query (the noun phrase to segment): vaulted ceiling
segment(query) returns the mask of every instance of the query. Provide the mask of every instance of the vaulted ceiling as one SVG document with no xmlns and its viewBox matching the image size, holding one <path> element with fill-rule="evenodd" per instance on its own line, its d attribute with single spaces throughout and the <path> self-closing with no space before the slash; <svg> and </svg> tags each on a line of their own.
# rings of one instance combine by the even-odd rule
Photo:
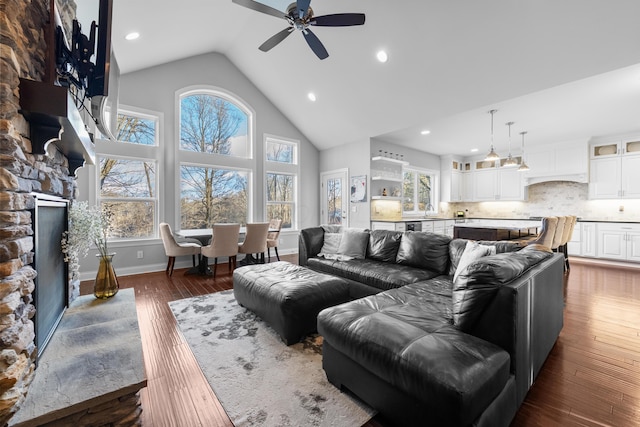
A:
<svg viewBox="0 0 640 427">
<path fill-rule="evenodd" d="M 489 146 L 489 109 L 499 109 L 495 116 L 496 147 L 505 151 L 508 141 L 505 123 L 513 120 L 512 136 L 523 130 L 528 131 L 527 144 L 544 144 L 582 138 L 640 131 L 640 3 L 636 0 L 544 0 L 530 1 L 498 0 L 416 0 L 394 1 L 370 0 L 312 0 L 315 15 L 349 12 L 366 13 L 366 25 L 340 28 L 312 27 L 330 54 L 326 60 L 318 60 L 297 31 L 266 54 L 257 47 L 287 25 L 283 20 L 242 7 L 229 0 L 114 0 L 112 41 L 122 74 L 207 52 L 223 52 L 320 150 L 373 137 L 436 154 L 469 154 L 472 147 L 484 152 Z M 284 11 L 292 0 L 261 0 L 265 4 Z M 381 48 L 388 52 L 389 62 L 379 63 L 375 55 Z M 132 42 L 123 38 L 130 31 L 140 32 L 140 38 Z M 316 103 L 307 98 L 308 91 L 317 94 Z M 427 128 L 431 134 L 420 135 Z"/>
</svg>

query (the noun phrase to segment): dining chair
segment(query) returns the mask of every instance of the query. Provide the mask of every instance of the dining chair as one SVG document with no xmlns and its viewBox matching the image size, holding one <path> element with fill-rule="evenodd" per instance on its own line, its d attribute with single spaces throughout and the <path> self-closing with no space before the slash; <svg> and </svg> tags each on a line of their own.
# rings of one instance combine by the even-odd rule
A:
<svg viewBox="0 0 640 427">
<path fill-rule="evenodd" d="M 214 224 L 212 229 L 213 233 L 212 241 L 208 246 L 203 246 L 201 252 L 203 257 L 214 258 L 213 277 L 215 278 L 216 274 L 218 257 L 227 256 L 228 260 L 229 271 L 232 272 L 235 268 L 237 259 L 240 224 L 236 223 L 230 224 Z"/>
<path fill-rule="evenodd" d="M 173 272 L 176 257 L 181 256 L 192 255 L 194 268 L 196 266 L 195 255 L 200 256 L 201 250 L 201 245 L 194 243 L 178 243 L 173 234 L 169 223 L 159 223 L 160 233 L 165 251 L 168 261 L 166 269 L 166 273 L 171 276 Z"/>
<path fill-rule="evenodd" d="M 536 244 L 544 246 L 550 250 L 552 246 L 557 226 L 558 217 L 543 217 L 541 221 L 541 230 L 537 235 L 523 239 L 519 240 L 520 244 L 524 246 Z"/>
<path fill-rule="evenodd" d="M 577 216 L 571 215 L 566 217 L 562 240 L 558 250 L 563 253 L 565 261 L 565 271 L 568 271 L 570 268 L 568 254 L 568 243 L 571 239 L 577 220 Z"/>
<path fill-rule="evenodd" d="M 268 261 L 270 262 L 271 258 L 270 253 L 270 248 L 274 248 L 276 256 L 278 261 L 280 261 L 278 250 L 279 236 L 281 229 L 282 223 L 282 219 L 271 219 L 269 223 L 269 230 L 267 236 L 267 251 Z"/>
<path fill-rule="evenodd" d="M 567 218 L 566 216 L 558 216 L 558 222 L 556 228 L 556 230 L 551 248 L 554 252 L 558 252 L 560 247 L 562 243 L 563 236 L 565 225 Z"/>
<path fill-rule="evenodd" d="M 269 223 L 265 222 L 266 223 L 248 223 L 246 226 L 246 232 L 244 241 L 238 245 L 238 253 L 249 255 L 256 254 L 256 258 L 259 258 L 261 263 L 265 263 L 265 253 L 267 250 L 267 236 L 269 227 Z"/>
</svg>

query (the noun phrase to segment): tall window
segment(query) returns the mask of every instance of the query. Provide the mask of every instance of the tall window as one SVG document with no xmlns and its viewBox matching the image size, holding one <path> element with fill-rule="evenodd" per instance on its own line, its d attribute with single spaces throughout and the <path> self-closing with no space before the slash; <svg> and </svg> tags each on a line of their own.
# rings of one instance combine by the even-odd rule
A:
<svg viewBox="0 0 640 427">
<path fill-rule="evenodd" d="M 282 229 L 292 229 L 296 228 L 297 177 L 299 173 L 298 158 L 298 150 L 299 142 L 269 136 L 265 136 L 266 181 L 266 208 L 267 220 L 274 218 L 282 219 Z"/>
<path fill-rule="evenodd" d="M 181 119 L 180 150 L 248 158 L 250 156 L 249 125 L 247 113 L 231 101 L 212 94 L 202 93 L 182 97 L 180 108 Z"/>
<path fill-rule="evenodd" d="M 97 145 L 98 173 L 97 181 L 98 185 L 97 199 L 99 207 L 109 215 L 110 228 L 109 237 L 117 239 L 130 238 L 155 238 L 155 227 L 158 209 L 158 169 L 157 154 L 159 118 L 155 116 L 132 112 L 120 112 L 117 117 L 116 142 L 102 141 Z"/>
<path fill-rule="evenodd" d="M 408 214 L 433 213 L 437 213 L 437 172 L 410 168 L 405 168 L 403 173 L 404 177 L 403 188 L 403 213 Z"/>
<path fill-rule="evenodd" d="M 209 90 L 189 91 L 182 95 L 179 101 L 180 115 L 180 141 L 179 146 L 180 172 L 180 227 L 184 229 L 191 228 L 211 228 L 214 223 L 229 222 L 237 222 L 244 225 L 250 219 L 250 201 L 251 179 L 254 162 L 251 158 L 251 116 L 247 108 L 227 95 Z"/>
</svg>

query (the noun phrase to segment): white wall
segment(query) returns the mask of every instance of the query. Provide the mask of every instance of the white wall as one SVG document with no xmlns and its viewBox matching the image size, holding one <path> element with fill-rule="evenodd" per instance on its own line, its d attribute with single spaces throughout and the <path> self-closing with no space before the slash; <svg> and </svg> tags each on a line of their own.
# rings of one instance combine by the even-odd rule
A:
<svg viewBox="0 0 640 427">
<path fill-rule="evenodd" d="M 205 85 L 217 87 L 231 93 L 245 102 L 255 111 L 255 147 L 256 169 L 253 220 L 264 220 L 263 140 L 264 134 L 279 136 L 300 141 L 300 162 L 298 218 L 300 229 L 317 225 L 319 214 L 319 200 L 318 196 L 319 180 L 319 152 L 311 143 L 253 84 L 239 69 L 222 54 L 210 53 L 146 69 L 121 76 L 119 88 L 119 101 L 121 105 L 135 107 L 161 113 L 163 117 L 163 134 L 162 147 L 164 160 L 161 192 L 163 203 L 158 220 L 168 222 L 175 229 L 180 221 L 176 216 L 176 207 L 179 202 L 174 154 L 177 135 L 176 92 L 186 87 L 197 85 Z M 160 239 L 150 241 L 127 243 L 111 246 L 118 254 L 113 260 L 119 275 L 162 270 L 167 263 Z M 93 194 L 95 167 L 86 167 L 79 170 L 79 200 L 92 200 Z M 278 251 L 282 254 L 297 252 L 298 236 L 297 232 L 281 233 L 281 244 Z M 97 262 L 91 254 L 81 262 L 82 279 L 92 279 L 97 269 Z M 177 259 L 176 267 L 190 265 L 190 259 Z M 136 251 L 144 249 L 144 259 L 136 259 Z"/>
</svg>

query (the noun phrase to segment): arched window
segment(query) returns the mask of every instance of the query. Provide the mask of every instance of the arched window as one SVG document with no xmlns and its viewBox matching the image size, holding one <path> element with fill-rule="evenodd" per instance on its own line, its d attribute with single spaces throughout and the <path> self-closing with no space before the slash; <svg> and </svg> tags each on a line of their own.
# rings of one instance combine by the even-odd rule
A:
<svg viewBox="0 0 640 427">
<path fill-rule="evenodd" d="M 210 89 L 197 89 L 184 92 L 179 97 L 179 175 L 180 204 L 179 208 L 180 228 L 185 229 L 211 228 L 214 223 L 235 222 L 243 224 L 251 220 L 251 205 L 252 175 L 255 169 L 255 161 L 252 157 L 253 147 L 252 129 L 253 115 L 248 107 L 233 97 L 221 91 Z"/>
</svg>

